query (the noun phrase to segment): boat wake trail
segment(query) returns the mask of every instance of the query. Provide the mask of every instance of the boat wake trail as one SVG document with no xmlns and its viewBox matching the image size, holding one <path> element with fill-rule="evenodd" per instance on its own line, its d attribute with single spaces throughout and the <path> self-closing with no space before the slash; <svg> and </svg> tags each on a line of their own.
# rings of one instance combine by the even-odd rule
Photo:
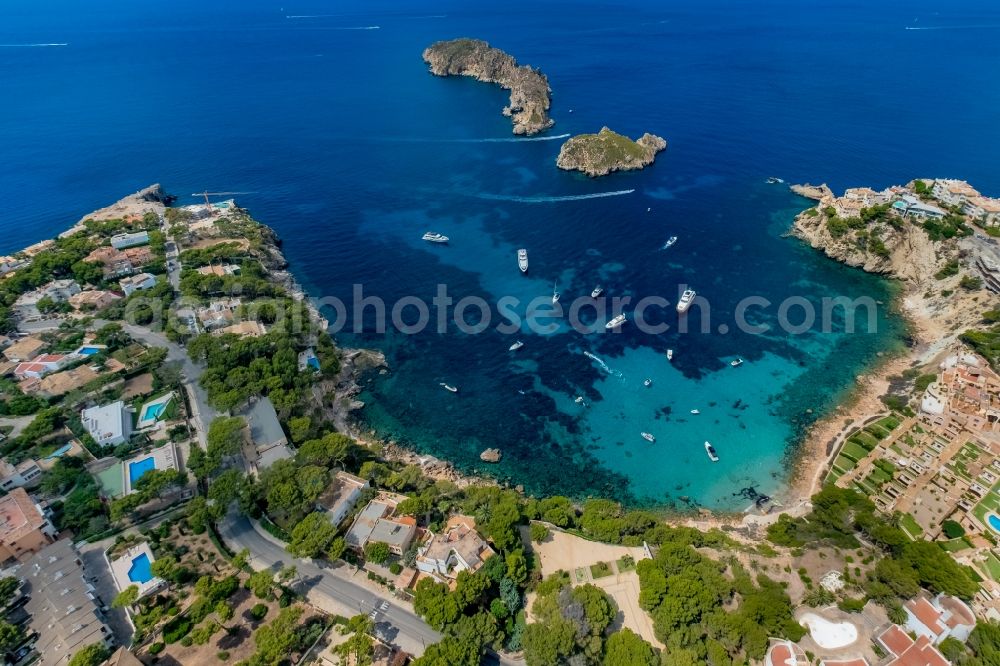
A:
<svg viewBox="0 0 1000 666">
<path fill-rule="evenodd" d="M 68 46 L 68 43 L 28 43 L 24 44 L 0 44 L 0 48 L 24 48 L 47 47 L 63 47 Z"/>
<path fill-rule="evenodd" d="M 499 201 L 509 201 L 523 203 L 553 203 L 594 199 L 626 195 L 633 193 L 634 189 L 623 190 L 576 195 L 556 196 L 528 196 L 508 195 L 485 193 L 470 193 L 469 196 L 483 199 Z"/>
<path fill-rule="evenodd" d="M 983 25 L 966 25 L 944 26 L 922 26 L 918 27 L 914 26 L 905 26 L 904 30 L 962 30 L 985 29 L 996 29 L 1000 28 L 1000 24 L 985 24 Z"/>
<path fill-rule="evenodd" d="M 557 135 L 538 137 L 525 137 L 521 138 L 517 137 L 491 138 L 467 139 L 459 139 L 447 140 L 451 142 L 474 143 L 491 143 L 514 142 L 524 142 L 547 141 L 562 139 L 570 137 L 569 133 Z"/>
<path fill-rule="evenodd" d="M 592 353 L 588 351 L 583 351 L 582 353 L 589 358 L 594 361 L 606 372 L 610 375 L 620 377 L 622 376 L 622 373 L 617 371 L 613 371 L 605 362 L 604 360 Z"/>
</svg>

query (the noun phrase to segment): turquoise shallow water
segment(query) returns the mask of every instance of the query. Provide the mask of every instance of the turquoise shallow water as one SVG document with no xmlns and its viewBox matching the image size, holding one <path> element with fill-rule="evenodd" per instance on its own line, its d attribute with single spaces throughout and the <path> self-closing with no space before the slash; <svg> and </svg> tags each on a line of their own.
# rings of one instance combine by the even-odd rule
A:
<svg viewBox="0 0 1000 666">
<path fill-rule="evenodd" d="M 284 7 L 260 0 L 220 5 L 185 0 L 139 3 L 12 0 L 4 6 L 0 42 L 0 51 L 0 186 L 0 242 L 8 252 L 63 230 L 86 212 L 157 180 L 188 203 L 196 191 L 239 191 L 238 201 L 279 233 L 293 268 L 314 294 L 350 300 L 354 283 L 391 303 L 405 296 L 433 297 L 440 283 L 458 297 L 547 299 L 556 280 L 567 304 L 600 282 L 612 297 L 659 295 L 676 302 L 681 284 L 691 284 L 712 303 L 712 332 L 680 334 L 671 308 L 658 315 L 672 330 L 649 336 L 628 325 L 617 335 L 581 334 L 562 326 L 547 334 L 464 334 L 455 326 L 414 336 L 378 332 L 372 321 L 338 340 L 384 349 L 392 372 L 367 379 L 363 417 L 379 433 L 475 470 L 486 446 L 501 447 L 505 459 L 489 470 L 529 491 L 611 496 L 641 504 L 739 509 L 747 504 L 741 490 L 780 491 L 799 432 L 828 407 L 878 355 L 902 344 L 902 324 L 889 310 L 893 290 L 885 281 L 837 265 L 784 234 L 804 201 L 763 180 L 773 174 L 790 181 L 883 187 L 919 176 L 962 176 L 996 197 L 1000 99 L 999 8 L 980 2 L 801 3 L 521 2 L 487 5 L 434 0 L 415 8 L 399 0 L 329 4 L 308 0 Z M 547 73 L 553 90 L 553 136 L 611 128 L 635 136 L 650 130 L 670 141 L 652 169 L 593 180 L 554 168 L 560 140 L 512 141 L 503 91 L 469 80 L 431 77 L 419 56 L 433 40 L 465 35 L 483 37 Z M 869 295 L 882 303 L 874 332 L 753 335 L 719 332 L 718 324 L 732 325 L 739 301 L 750 294 L 771 300 Z M 530 248 L 531 273 L 519 275 L 513 256 L 518 247 Z M 449 246 L 432 246 L 418 239 L 428 229 L 451 236 Z M 722 458 L 710 466 L 701 446 L 708 438 Z M 681 238 L 670 251 L 657 250 L 671 234 Z M 505 350 L 518 337 L 527 344 L 514 355 Z M 736 370 L 727 364 L 737 354 L 748 362 Z M 638 437 L 643 430 L 657 435 L 653 446 Z M 774 323 L 772 307 L 754 318 Z M 669 346 L 677 351 L 672 365 L 662 355 Z M 441 381 L 460 387 L 456 395 L 441 389 Z M 610 372 L 582 353 L 601 357 Z"/>
</svg>

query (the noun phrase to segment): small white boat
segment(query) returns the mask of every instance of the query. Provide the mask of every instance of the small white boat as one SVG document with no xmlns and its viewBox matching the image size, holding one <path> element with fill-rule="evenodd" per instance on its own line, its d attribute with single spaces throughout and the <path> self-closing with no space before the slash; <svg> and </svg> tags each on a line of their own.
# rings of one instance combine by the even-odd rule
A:
<svg viewBox="0 0 1000 666">
<path fill-rule="evenodd" d="M 439 384 L 448 391 L 453 393 L 457 393 L 458 389 L 457 388 L 446 383 L 443 382 Z"/>
<path fill-rule="evenodd" d="M 674 245 L 677 241 L 678 240 L 676 236 L 671 236 L 664 244 L 662 248 L 664 250 L 668 249 L 669 248 Z"/>
<path fill-rule="evenodd" d="M 599 284 L 591 291 L 591 298 L 595 299 L 599 297 L 603 294 L 604 290 Z"/>
<path fill-rule="evenodd" d="M 668 349 L 667 348 L 666 355 L 668 361 L 672 361 L 672 359 L 674 354 L 673 349 Z"/>
<path fill-rule="evenodd" d="M 744 363 L 743 359 L 742 358 L 738 358 L 730 362 L 731 367 L 738 367 Z"/>
<path fill-rule="evenodd" d="M 523 347 L 524 345 L 523 341 L 518 340 L 509 347 L 509 351 L 515 351 Z"/>
<path fill-rule="evenodd" d="M 655 436 L 650 433 L 646 432 L 641 432 L 640 434 L 642 438 L 650 442 L 655 442 L 656 440 Z"/>
<path fill-rule="evenodd" d="M 676 307 L 677 313 L 683 313 L 687 311 L 696 296 L 696 292 L 692 289 L 686 289 L 683 293 Z"/>
<path fill-rule="evenodd" d="M 584 399 L 583 396 L 577 396 L 574 401 L 574 402 L 578 404 L 582 404 L 584 403 Z"/>
<path fill-rule="evenodd" d="M 626 316 L 623 314 L 619 314 L 605 324 L 606 329 L 614 329 L 620 326 L 626 322 Z"/>
<path fill-rule="evenodd" d="M 528 270 L 528 257 L 527 250 L 522 248 L 517 251 L 518 267 L 522 273 L 526 273 Z"/>
<path fill-rule="evenodd" d="M 558 283 L 554 282 L 552 298 L 552 303 L 555 304 L 559 301 L 561 295 L 557 289 L 557 284 Z"/>
<path fill-rule="evenodd" d="M 644 380 L 643 385 L 646 387 L 650 387 L 652 384 L 652 380 L 648 378 Z"/>
<path fill-rule="evenodd" d="M 700 410 L 698 409 L 694 409 L 690 410 L 690 412 L 692 415 L 696 415 L 700 414 Z"/>
<path fill-rule="evenodd" d="M 719 458 L 716 451 L 709 441 L 704 441 L 704 447 L 706 452 L 709 458 L 712 462 L 718 462 Z"/>
<path fill-rule="evenodd" d="M 785 181 L 782 179 L 777 177 L 771 176 L 766 179 L 767 184 L 783 184 Z"/>
<path fill-rule="evenodd" d="M 423 240 L 436 243 L 446 243 L 449 241 L 449 237 L 443 235 L 438 233 L 432 232 L 426 232 L 422 237 Z"/>
<path fill-rule="evenodd" d="M 651 212 L 651 207 L 648 207 L 647 210 L 647 212 Z"/>
</svg>

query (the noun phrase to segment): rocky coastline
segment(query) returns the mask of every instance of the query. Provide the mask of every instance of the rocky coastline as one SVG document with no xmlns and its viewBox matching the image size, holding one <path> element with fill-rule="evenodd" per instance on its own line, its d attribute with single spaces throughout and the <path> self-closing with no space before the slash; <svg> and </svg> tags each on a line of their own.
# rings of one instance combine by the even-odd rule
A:
<svg viewBox="0 0 1000 666">
<path fill-rule="evenodd" d="M 623 135 L 616 133 L 605 126 L 597 134 L 582 134 L 570 138 L 562 145 L 556 163 L 560 169 L 581 171 L 591 177 L 599 177 L 613 172 L 642 169 L 654 162 L 656 154 L 667 147 L 667 142 L 662 138 L 646 132 L 635 142 Z"/>
<path fill-rule="evenodd" d="M 433 74 L 439 76 L 469 76 L 483 82 L 494 83 L 510 91 L 509 104 L 503 110 L 503 114 L 512 118 L 513 134 L 529 136 L 552 127 L 555 122 L 548 116 L 551 91 L 546 76 L 536 69 L 526 65 L 519 65 L 512 56 L 482 40 L 465 38 L 436 42 L 424 50 L 422 56 Z"/>
</svg>

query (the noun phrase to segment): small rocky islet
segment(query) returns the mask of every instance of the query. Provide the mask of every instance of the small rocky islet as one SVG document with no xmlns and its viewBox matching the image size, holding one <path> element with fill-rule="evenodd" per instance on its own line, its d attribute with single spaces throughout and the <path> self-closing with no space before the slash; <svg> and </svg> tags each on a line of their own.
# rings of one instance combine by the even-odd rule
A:
<svg viewBox="0 0 1000 666">
<path fill-rule="evenodd" d="M 438 76 L 469 76 L 483 82 L 495 83 L 510 91 L 510 103 L 502 112 L 512 118 L 514 135 L 532 135 L 554 126 L 554 122 L 548 115 L 550 104 L 550 90 L 546 76 L 536 69 L 526 65 L 519 65 L 512 56 L 482 40 L 465 38 L 436 42 L 424 50 L 422 57 L 428 64 L 432 73 Z"/>
<path fill-rule="evenodd" d="M 665 149 L 668 143 L 661 137 L 646 133 L 634 141 L 623 135 L 617 133 L 604 126 L 597 134 L 582 134 L 569 138 L 562 146 L 556 162 L 560 169 L 581 171 L 592 177 L 604 176 L 615 171 L 637 170 L 652 164 L 657 153 Z"/>
</svg>

